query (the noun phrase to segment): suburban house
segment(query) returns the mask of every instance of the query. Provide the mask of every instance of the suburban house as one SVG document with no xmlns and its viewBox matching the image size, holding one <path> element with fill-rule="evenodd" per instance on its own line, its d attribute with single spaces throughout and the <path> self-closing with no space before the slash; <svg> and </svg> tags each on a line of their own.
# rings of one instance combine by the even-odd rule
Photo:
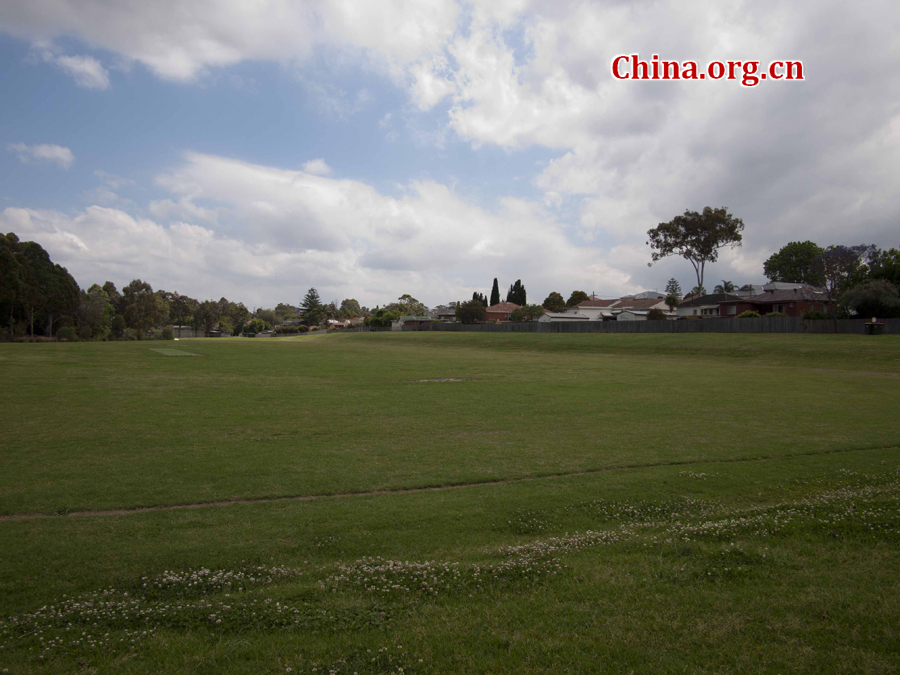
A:
<svg viewBox="0 0 900 675">
<path fill-rule="evenodd" d="M 592 319 L 584 314 L 567 311 L 560 313 L 546 312 L 537 320 L 540 322 L 569 322 L 588 321 Z"/>
<path fill-rule="evenodd" d="M 519 305 L 509 302 L 502 302 L 486 308 L 486 321 L 500 321 L 504 322 L 509 321 L 511 312 L 520 307 Z"/>
<path fill-rule="evenodd" d="M 725 301 L 720 304 L 720 315 L 724 317 L 735 317 L 746 311 L 755 311 L 762 315 L 773 313 L 782 313 L 788 316 L 801 317 L 805 311 L 829 311 L 829 301 L 825 292 L 810 286 L 801 286 L 796 288 L 777 290 L 767 290 L 761 294 L 745 298 L 737 298 Z"/>
<path fill-rule="evenodd" d="M 433 311 L 437 318 L 439 320 L 447 322 L 454 322 L 456 319 L 456 310 L 455 306 L 438 306 Z"/>
<path fill-rule="evenodd" d="M 431 323 L 435 320 L 432 317 L 423 315 L 406 315 L 400 317 L 391 323 L 391 330 L 401 330 L 405 327 L 419 326 Z"/>
<path fill-rule="evenodd" d="M 659 297 L 641 298 L 626 298 L 621 299 L 615 306 L 614 311 L 617 315 L 620 311 L 629 310 L 648 311 L 652 309 L 659 309 L 668 312 L 668 307 L 663 298 Z"/>
<path fill-rule="evenodd" d="M 566 308 L 565 313 L 578 314 L 587 316 L 589 320 L 595 321 L 610 320 L 614 318 L 614 313 L 611 309 L 621 300 L 617 299 L 598 299 L 595 298 L 583 301 L 574 307 Z"/>
<path fill-rule="evenodd" d="M 676 311 L 677 317 L 697 316 L 707 318 L 718 318 L 725 315 L 720 312 L 720 306 L 723 302 L 734 301 L 739 301 L 743 299 L 735 294 L 721 293 L 719 294 L 704 295 L 683 302 L 677 307 Z"/>
</svg>

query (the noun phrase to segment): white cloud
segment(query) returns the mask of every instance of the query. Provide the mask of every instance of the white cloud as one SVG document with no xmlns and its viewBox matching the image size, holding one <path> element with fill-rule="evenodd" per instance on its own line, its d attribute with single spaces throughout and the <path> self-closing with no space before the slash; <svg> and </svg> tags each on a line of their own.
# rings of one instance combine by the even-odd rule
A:
<svg viewBox="0 0 900 675">
<path fill-rule="evenodd" d="M 77 84 L 82 87 L 92 89 L 108 89 L 110 85 L 108 72 L 97 59 L 90 56 L 63 56 L 55 57 L 54 61 L 61 68 L 74 77 Z"/>
<path fill-rule="evenodd" d="M 445 185 L 426 181 L 409 183 L 400 198 L 384 195 L 364 183 L 275 168 L 210 155 L 188 154 L 183 164 L 159 181 L 182 198 L 150 205 L 155 217 L 191 215 L 178 209 L 198 198 L 213 206 L 219 221 L 200 226 L 198 216 L 165 224 L 117 209 L 93 205 L 74 217 L 53 211 L 7 208 L 0 217 L 2 227 L 40 242 L 85 285 L 106 277 L 124 283 L 137 276 L 159 287 L 205 297 L 226 295 L 249 302 L 272 303 L 288 299 L 300 289 L 315 285 L 324 297 L 355 297 L 367 304 L 385 303 L 408 291 L 431 305 L 467 297 L 497 276 L 507 284 L 518 278 L 524 279 L 532 301 L 541 301 L 549 291 L 591 287 L 622 293 L 637 290 L 629 275 L 607 259 L 601 250 L 576 246 L 567 237 L 562 226 L 542 205 L 518 199 L 504 199 L 492 212 L 467 203 Z"/>
<path fill-rule="evenodd" d="M 146 65 L 160 77 L 188 82 L 210 68 L 226 66 L 245 60 L 265 59 L 294 64 L 310 59 L 318 46 L 363 59 L 395 78 L 402 79 L 405 66 L 445 44 L 455 31 L 459 7 L 453 0 L 385 0 L 375 3 L 335 0 L 314 3 L 289 0 L 243 3 L 226 0 L 197 0 L 188 4 L 177 0 L 121 0 L 112 4 L 105 0 L 32 0 L 0 3 L 0 23 L 7 31 L 36 40 L 47 40 L 62 36 L 76 36 L 96 48 L 106 49 Z"/>
<path fill-rule="evenodd" d="M 23 143 L 15 143 L 8 146 L 9 150 L 16 152 L 21 162 L 26 163 L 33 161 L 47 161 L 54 162 L 64 169 L 67 169 L 74 161 L 74 155 L 68 147 L 50 144 L 27 145 Z"/>
<path fill-rule="evenodd" d="M 323 176 L 331 175 L 332 171 L 332 168 L 326 164 L 324 160 L 320 158 L 317 158 L 309 161 L 303 164 L 303 170 L 307 173 Z"/>
<path fill-rule="evenodd" d="M 541 278 L 564 275 L 549 287 L 565 287 L 571 270 L 588 271 L 590 261 L 611 261 L 631 275 L 610 271 L 611 289 L 644 282 L 652 284 L 671 268 L 664 262 L 649 270 L 637 260 L 647 229 L 687 209 L 726 205 L 747 223 L 744 249 L 722 258 L 721 267 L 760 280 L 760 261 L 789 239 L 813 238 L 823 244 L 866 240 L 897 246 L 900 195 L 894 187 L 900 167 L 900 62 L 892 29 L 900 18 L 900 6 L 889 0 L 871 0 L 864 12 L 837 0 L 693 2 L 603 3 L 526 0 L 462 3 L 446 0 L 361 3 L 339 0 L 310 4 L 280 0 L 256 3 L 203 0 L 194 3 L 87 0 L 35 0 L 0 4 L 0 27 L 36 41 L 67 35 L 146 66 L 161 77 L 190 82 L 209 70 L 254 58 L 294 65 L 326 62 L 337 71 L 347 65 L 388 75 L 411 96 L 403 115 L 447 105 L 446 127 L 472 147 L 491 145 L 513 151 L 538 146 L 556 151 L 556 158 L 542 164 L 531 184 L 544 195 L 527 204 L 524 230 L 541 245 L 527 251 L 507 242 L 518 239 L 501 224 L 516 201 L 506 201 L 493 211 L 474 209 L 438 183 L 409 183 L 404 196 L 392 199 L 361 183 L 336 180 L 314 167 L 294 172 L 195 154 L 160 180 L 174 196 L 149 205 L 152 217 L 216 224 L 218 233 L 291 251 L 345 252 L 360 268 L 415 272 L 435 256 L 443 278 L 474 284 L 473 259 L 559 264 Z M 613 54 L 655 54 L 677 60 L 803 59 L 807 73 L 806 82 L 767 82 L 749 90 L 734 82 L 616 82 L 608 72 Z M 302 69 L 301 81 L 324 114 L 348 117 L 368 105 L 370 93 Z M 381 124 L 391 140 L 403 132 L 435 144 L 444 142 L 445 128 L 427 136 L 388 111 Z M 438 223 L 460 233 L 461 246 L 440 235 Z M 254 231 L 242 234 L 239 222 L 253 223 Z M 443 260 L 461 259 L 458 273 Z M 572 245 L 569 239 L 589 242 L 589 249 Z M 570 217 L 569 228 L 555 218 Z"/>
</svg>

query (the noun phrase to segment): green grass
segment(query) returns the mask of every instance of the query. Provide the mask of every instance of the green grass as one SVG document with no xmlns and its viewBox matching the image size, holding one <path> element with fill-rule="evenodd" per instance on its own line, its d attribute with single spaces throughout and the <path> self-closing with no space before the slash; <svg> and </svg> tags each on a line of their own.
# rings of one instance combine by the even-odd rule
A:
<svg viewBox="0 0 900 675">
<path fill-rule="evenodd" d="M 320 336 L 272 340 L 190 340 L 171 347 L 200 357 L 175 360 L 154 351 L 160 342 L 0 345 L 4 423 L 0 470 L 0 514 L 33 515 L 244 499 L 252 503 L 112 515 L 0 520 L 0 667 L 15 672 L 330 672 L 510 672 L 895 672 L 900 650 L 900 442 L 900 342 L 892 337 L 761 335 L 539 335 L 406 333 Z M 175 582 L 164 591 L 149 591 L 140 579 L 173 571 L 246 569 L 257 565 L 302 571 L 233 590 Z M 104 588 L 121 609 L 28 619 L 32 612 Z M 353 561 L 374 557 L 415 564 L 378 570 Z M 316 496 L 309 501 L 270 501 L 294 496 Z M 403 493 L 428 486 L 457 488 Z M 420 587 L 423 573 L 436 594 Z"/>
</svg>

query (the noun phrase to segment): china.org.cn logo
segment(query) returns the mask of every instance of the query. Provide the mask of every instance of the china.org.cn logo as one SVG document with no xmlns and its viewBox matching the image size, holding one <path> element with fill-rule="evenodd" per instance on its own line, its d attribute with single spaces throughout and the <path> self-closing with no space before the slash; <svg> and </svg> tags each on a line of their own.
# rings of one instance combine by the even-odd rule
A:
<svg viewBox="0 0 900 675">
<path fill-rule="evenodd" d="M 641 60 L 639 54 L 622 54 L 614 57 L 611 63 L 612 76 L 618 80 L 666 81 L 685 80 L 740 80 L 742 86 L 755 88 L 761 81 L 772 80 L 804 80 L 803 62 L 798 60 L 774 60 L 761 70 L 761 61 L 711 61 L 702 69 L 695 61 L 674 61 L 660 60 L 658 54 L 653 54 L 650 61 Z"/>
</svg>

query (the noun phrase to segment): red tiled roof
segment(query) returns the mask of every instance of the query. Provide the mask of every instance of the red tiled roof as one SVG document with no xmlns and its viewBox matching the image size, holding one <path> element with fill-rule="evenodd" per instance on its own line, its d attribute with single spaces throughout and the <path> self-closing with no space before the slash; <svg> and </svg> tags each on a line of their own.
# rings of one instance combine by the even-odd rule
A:
<svg viewBox="0 0 900 675">
<path fill-rule="evenodd" d="M 486 310 L 488 312 L 503 313 L 508 313 L 520 307 L 520 306 L 514 303 L 508 302 L 503 302 L 487 307 Z"/>
<path fill-rule="evenodd" d="M 619 299 L 589 299 L 577 304 L 578 307 L 597 308 L 602 308 L 609 307 L 619 302 Z"/>
</svg>

